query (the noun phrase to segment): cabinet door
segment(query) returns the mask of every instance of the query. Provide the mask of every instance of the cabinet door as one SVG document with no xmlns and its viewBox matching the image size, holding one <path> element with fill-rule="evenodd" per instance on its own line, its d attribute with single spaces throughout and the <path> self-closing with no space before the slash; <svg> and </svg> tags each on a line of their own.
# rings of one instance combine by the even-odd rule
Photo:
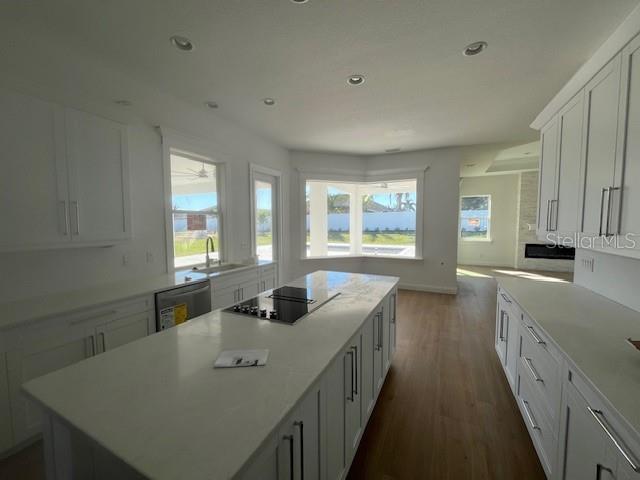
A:
<svg viewBox="0 0 640 480">
<path fill-rule="evenodd" d="M 389 297 L 390 326 L 389 329 L 389 362 L 391 362 L 395 353 L 397 346 L 396 330 L 397 326 L 397 289 Z"/>
<path fill-rule="evenodd" d="M 616 177 L 614 186 L 622 189 L 613 191 L 611 219 L 611 232 L 623 234 L 637 234 L 640 230 L 640 218 L 637 209 L 640 204 L 640 37 L 636 37 L 622 52 L 622 89 L 620 114 L 621 124 L 618 145 L 618 157 L 616 161 Z M 639 238 L 635 238 L 638 248 L 640 248 Z"/>
<path fill-rule="evenodd" d="M 218 289 L 214 288 L 212 291 L 212 309 L 217 309 L 226 307 L 234 304 L 240 301 L 239 294 L 239 289 L 235 286 L 224 288 Z"/>
<path fill-rule="evenodd" d="M 241 300 L 247 300 L 258 295 L 259 291 L 258 284 L 258 280 L 252 280 L 247 282 L 242 283 L 239 287 L 240 291 L 240 296 Z"/>
<path fill-rule="evenodd" d="M 345 453 L 347 464 L 350 464 L 351 460 L 355 454 L 362 432 L 363 423 L 362 420 L 362 388 L 361 384 L 362 374 L 361 365 L 362 367 L 362 337 L 359 333 L 350 343 L 349 347 L 345 353 L 344 360 L 345 406 Z"/>
<path fill-rule="evenodd" d="M 0 177 L 0 197 L 3 207 L 0 240 L 0 250 L 22 249 L 32 247 L 46 247 L 69 242 L 67 174 L 65 156 L 64 115 L 61 107 L 38 99 L 0 89 L 0 144 L 2 148 L 3 173 Z"/>
<path fill-rule="evenodd" d="M 326 371 L 324 380 L 325 392 L 325 427 L 326 437 L 325 441 L 326 449 L 326 479 L 331 480 L 342 480 L 345 474 L 346 463 L 345 458 L 345 400 L 346 396 L 344 376 L 345 368 L 345 355 L 340 355 L 330 366 Z"/>
<path fill-rule="evenodd" d="M 377 381 L 374 381 L 374 325 L 377 321 L 376 315 L 372 315 L 366 322 L 362 330 L 362 406 L 364 414 L 364 418 L 368 418 L 375 404 Z"/>
<path fill-rule="evenodd" d="M 21 389 L 22 384 L 30 380 L 78 362 L 96 353 L 95 335 L 89 335 L 85 337 L 71 336 L 66 339 L 56 339 L 50 342 L 46 340 L 20 350 L 12 351 L 7 353 L 10 396 L 14 438 L 16 444 L 28 439 L 40 432 L 42 419 L 40 409 L 32 403 L 22 394 Z"/>
<path fill-rule="evenodd" d="M 552 230 L 551 225 L 551 214 L 552 202 L 556 200 L 557 186 L 558 148 L 558 120 L 556 116 L 541 130 L 541 147 L 538 214 L 538 227 L 537 229 L 538 237 L 544 240 L 547 233 Z"/>
<path fill-rule="evenodd" d="M 520 347 L 520 339 L 518 327 L 519 321 L 510 308 L 507 314 L 507 339 L 506 362 L 505 368 L 506 368 L 507 377 L 512 388 L 515 392 L 517 377 L 517 370 Z"/>
<path fill-rule="evenodd" d="M 13 445 L 13 434 L 11 422 L 9 395 L 9 390 L 7 374 L 6 356 L 3 352 L 0 356 L 0 452 L 6 451 L 8 449 Z"/>
<path fill-rule="evenodd" d="M 150 318 L 153 314 L 152 312 L 145 312 L 116 320 L 101 326 L 97 328 L 98 352 L 102 352 L 113 349 L 117 347 L 144 337 L 148 335 L 148 329 Z"/>
<path fill-rule="evenodd" d="M 321 475 L 320 468 L 321 449 L 319 420 L 320 416 L 320 387 L 311 390 L 304 398 L 283 426 L 281 434 L 284 443 L 281 456 L 281 478 L 297 480 L 319 480 Z"/>
<path fill-rule="evenodd" d="M 565 440 L 560 444 L 565 446 L 561 471 L 563 480 L 605 479 L 607 471 L 603 471 L 603 467 L 611 470 L 611 465 L 606 465 L 605 450 L 606 445 L 602 430 L 594 420 L 588 410 L 588 405 L 578 392 L 568 383 L 563 404 L 563 411 L 562 436 Z"/>
<path fill-rule="evenodd" d="M 65 109 L 67 141 L 67 159 L 69 168 L 70 206 L 71 229 L 73 242 L 108 242 L 126 239 L 130 236 L 128 162 L 126 129 L 124 125 L 90 114 L 72 109 Z"/>
<path fill-rule="evenodd" d="M 570 234 L 578 231 L 580 194 L 579 185 L 580 171 L 582 163 L 582 150 L 584 93 L 580 92 L 559 112 L 559 157 L 558 178 L 557 182 L 558 188 L 556 200 L 552 205 L 551 215 L 553 229 L 566 234 Z"/>
<path fill-rule="evenodd" d="M 275 288 L 275 276 L 273 275 L 268 275 L 260 278 L 260 291 L 266 291 Z"/>
<path fill-rule="evenodd" d="M 285 479 L 284 472 L 279 473 L 279 454 L 281 451 L 279 444 L 281 436 L 277 435 L 269 439 L 266 444 L 253 460 L 243 470 L 238 476 L 238 480 L 274 480 Z"/>
<path fill-rule="evenodd" d="M 607 189 L 613 186 L 615 165 L 619 103 L 621 61 L 619 54 L 597 74 L 585 87 L 585 150 L 586 154 L 583 178 L 582 231 L 587 234 L 597 235 L 606 230 L 607 218 L 607 207 L 610 201 Z"/>
</svg>

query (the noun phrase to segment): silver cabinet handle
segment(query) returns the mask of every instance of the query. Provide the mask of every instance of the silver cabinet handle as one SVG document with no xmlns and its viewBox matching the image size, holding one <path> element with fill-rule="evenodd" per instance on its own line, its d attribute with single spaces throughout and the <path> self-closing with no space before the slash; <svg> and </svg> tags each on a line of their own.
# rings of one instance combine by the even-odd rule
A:
<svg viewBox="0 0 640 480">
<path fill-rule="evenodd" d="M 603 470 L 606 471 L 611 474 L 613 473 L 611 469 L 602 465 L 598 463 L 596 466 L 596 480 L 600 480 L 601 479 L 601 475 Z"/>
<path fill-rule="evenodd" d="M 303 421 L 297 421 L 293 424 L 299 428 L 300 438 L 300 480 L 304 480 L 304 425 Z"/>
<path fill-rule="evenodd" d="M 79 201 L 75 200 L 71 202 L 74 206 L 75 214 L 75 235 L 79 235 L 80 233 L 80 220 L 79 205 Z"/>
<path fill-rule="evenodd" d="M 101 335 L 102 352 L 106 352 L 106 348 L 105 333 L 103 332 L 99 332 L 100 337 Z"/>
<path fill-rule="evenodd" d="M 602 229 L 603 225 L 603 221 L 604 205 L 604 195 L 607 190 L 608 190 L 606 187 L 601 189 L 601 195 L 600 210 L 599 225 L 598 236 L 602 236 L 603 235 L 603 231 Z"/>
<path fill-rule="evenodd" d="M 558 199 L 555 199 L 551 200 L 551 231 L 557 231 L 558 219 Z"/>
<path fill-rule="evenodd" d="M 612 200 L 613 192 L 620 190 L 620 187 L 612 187 L 607 188 L 608 193 L 607 204 L 607 219 L 605 232 L 605 236 L 609 237 L 615 235 L 612 233 L 610 233 L 611 215 Z"/>
<path fill-rule="evenodd" d="M 500 341 L 504 341 L 503 327 L 504 323 L 504 317 L 505 313 L 502 309 L 500 312 L 499 335 L 499 339 Z"/>
<path fill-rule="evenodd" d="M 90 340 L 91 347 L 92 351 L 91 356 L 95 356 L 96 354 L 96 349 L 95 334 L 94 336 L 93 334 L 89 336 Z"/>
<path fill-rule="evenodd" d="M 532 326 L 528 326 L 526 327 L 530 334 L 534 339 L 537 344 L 542 345 L 546 345 L 546 342 L 541 339 Z"/>
<path fill-rule="evenodd" d="M 549 231 L 550 229 L 550 208 L 551 200 L 547 200 L 547 213 L 546 230 Z"/>
<path fill-rule="evenodd" d="M 530 410 L 528 402 L 525 400 L 521 400 L 522 405 L 525 412 L 525 414 L 531 426 L 534 430 L 541 430 L 539 426 L 536 423 Z"/>
<path fill-rule="evenodd" d="M 383 317 L 382 312 L 380 312 L 376 315 L 378 315 L 378 340 L 377 349 L 380 350 L 383 348 L 383 339 L 382 335 L 383 323 Z"/>
<path fill-rule="evenodd" d="M 616 448 L 625 459 L 634 472 L 640 472 L 640 467 L 637 461 L 633 458 L 632 454 L 628 452 L 626 447 L 613 431 L 606 420 L 603 411 L 587 407 L 588 410 L 605 433 L 610 439 L 612 441 Z"/>
<path fill-rule="evenodd" d="M 244 300 L 244 289 L 242 286 L 240 290 L 241 292 L 241 299 Z"/>
<path fill-rule="evenodd" d="M 355 366 L 354 367 L 355 373 L 354 394 L 356 395 L 360 394 L 358 392 L 358 346 L 351 346 L 351 347 L 354 351 Z"/>
<path fill-rule="evenodd" d="M 392 293 L 393 299 L 393 316 L 391 317 L 391 321 L 392 323 L 396 323 L 396 314 L 397 304 L 396 306 L 397 299 L 397 295 L 395 292 L 393 295 Z"/>
<path fill-rule="evenodd" d="M 536 382 L 539 382 L 544 383 L 543 379 L 538 375 L 530 359 L 525 357 L 523 357 L 524 362 L 531 375 Z"/>
<path fill-rule="evenodd" d="M 512 303 L 512 302 L 505 294 L 501 292 L 501 296 L 502 296 L 504 300 L 510 304 Z"/>
<path fill-rule="evenodd" d="M 348 353 L 346 354 L 350 356 L 351 368 L 351 384 L 350 395 L 346 397 L 349 401 L 353 402 L 354 400 L 354 390 L 353 386 L 354 382 L 354 368 L 353 370 L 354 363 L 354 359 L 353 352 L 354 351 L 350 350 L 346 352 Z"/>
<path fill-rule="evenodd" d="M 294 439 L 293 435 L 286 435 L 282 438 L 289 442 L 289 458 L 290 476 L 290 480 L 294 480 Z"/>
<path fill-rule="evenodd" d="M 69 234 L 69 213 L 66 200 L 61 200 L 60 202 L 63 212 L 63 235 L 66 236 Z"/>
</svg>

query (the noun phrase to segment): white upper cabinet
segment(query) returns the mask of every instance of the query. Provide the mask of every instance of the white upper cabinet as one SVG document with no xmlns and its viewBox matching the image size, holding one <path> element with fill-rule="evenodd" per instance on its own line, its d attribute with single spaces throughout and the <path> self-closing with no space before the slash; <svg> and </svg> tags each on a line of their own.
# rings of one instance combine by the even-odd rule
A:
<svg viewBox="0 0 640 480">
<path fill-rule="evenodd" d="M 1 223 L 0 249 L 5 250 L 40 247 L 68 243 L 70 238 L 68 218 L 67 175 L 65 154 L 64 113 L 62 107 L 34 98 L 0 89 L 0 141 L 3 172 L 0 176 L 0 195 L 3 207 L 3 219 Z"/>
<path fill-rule="evenodd" d="M 74 241 L 83 242 L 97 242 L 126 239 L 129 234 L 129 201 L 126 129 L 124 125 L 83 112 L 71 109 L 65 109 L 65 120 L 67 139 L 67 154 L 70 184 L 70 209 L 71 230 Z"/>
<path fill-rule="evenodd" d="M 583 205 L 582 232 L 589 235 L 606 235 L 609 222 L 608 212 L 614 180 L 618 129 L 621 64 L 620 55 L 617 55 L 585 86 L 585 163 L 583 175 Z"/>
<path fill-rule="evenodd" d="M 0 197 L 5 205 L 0 242 L 0 251 L 10 251 L 53 248 L 62 246 L 109 245 L 131 237 L 126 126 L 91 114 L 67 108 L 29 96 L 0 89 L 0 143 L 3 147 L 2 152 L 3 174 L 0 178 Z"/>
<path fill-rule="evenodd" d="M 625 235 L 631 233 L 640 233 L 640 216 L 637 209 L 640 204 L 640 37 L 636 37 L 622 52 L 622 92 L 620 104 L 620 116 L 623 127 L 619 129 L 619 140 L 618 157 L 616 164 L 614 188 L 611 205 L 611 232 Z"/>
<path fill-rule="evenodd" d="M 580 176 L 580 172 L 582 164 L 583 138 L 583 117 L 584 95 L 581 91 L 561 110 L 558 116 L 559 138 L 559 156 L 556 186 L 557 191 L 555 201 L 552 205 L 552 229 L 563 234 L 568 234 L 578 231 L 580 191 L 577 180 Z"/>
<path fill-rule="evenodd" d="M 540 172 L 539 205 L 538 203 L 538 225 L 537 232 L 538 236 L 541 240 L 545 240 L 548 232 L 552 231 L 551 223 L 552 203 L 555 202 L 557 190 L 556 185 L 558 162 L 558 121 L 556 116 L 541 130 L 541 149 Z"/>
</svg>

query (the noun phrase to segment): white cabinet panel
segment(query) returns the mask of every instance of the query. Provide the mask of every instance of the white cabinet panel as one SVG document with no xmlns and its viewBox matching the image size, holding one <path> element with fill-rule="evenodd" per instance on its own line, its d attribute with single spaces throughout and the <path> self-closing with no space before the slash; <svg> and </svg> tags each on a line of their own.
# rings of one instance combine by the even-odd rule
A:
<svg viewBox="0 0 640 480">
<path fill-rule="evenodd" d="M 538 208 L 538 224 L 537 233 L 539 238 L 544 240 L 546 235 L 551 229 L 551 214 L 552 202 L 555 201 L 557 192 L 556 185 L 558 162 L 558 121 L 556 117 L 547 124 L 541 132 L 540 182 Z"/>
<path fill-rule="evenodd" d="M 555 203 L 552 207 L 552 224 L 553 230 L 566 234 L 571 234 L 578 231 L 580 194 L 578 181 L 580 174 L 582 162 L 584 103 L 584 96 L 582 91 L 576 96 L 559 112 L 559 160 L 557 184 L 557 194 Z"/>
<path fill-rule="evenodd" d="M 250 280 L 250 281 L 242 283 L 239 287 L 240 293 L 240 300 L 247 300 L 258 295 L 259 291 L 258 285 L 258 281 L 254 280 Z"/>
<path fill-rule="evenodd" d="M 64 340 L 56 339 L 49 343 L 39 343 L 32 348 L 28 346 L 22 349 L 8 352 L 7 357 L 12 419 L 15 443 L 19 443 L 40 432 L 42 419 L 40 410 L 21 393 L 21 385 L 29 380 L 79 362 L 95 353 L 95 337 L 70 334 L 68 338 Z"/>
<path fill-rule="evenodd" d="M 145 312 L 119 319 L 101 326 L 97 328 L 98 351 L 102 352 L 110 350 L 144 337 L 148 335 L 148 328 L 153 312 Z"/>
<path fill-rule="evenodd" d="M 326 436 L 325 440 L 326 450 L 325 462 L 326 468 L 326 479 L 331 480 L 341 480 L 346 472 L 345 445 L 345 401 L 346 395 L 344 377 L 344 368 L 345 358 L 341 354 L 330 366 L 326 372 L 324 380 L 326 405 L 325 412 L 325 428 Z"/>
<path fill-rule="evenodd" d="M 362 408 L 364 417 L 368 418 L 372 411 L 375 405 L 377 381 L 374 381 L 374 323 L 377 322 L 377 317 L 374 315 L 367 320 L 362 330 L 362 379 L 361 383 L 362 387 Z"/>
<path fill-rule="evenodd" d="M 128 238 L 130 234 L 128 168 L 126 127 L 121 124 L 83 112 L 66 108 L 65 113 L 67 140 L 67 150 L 70 184 L 70 206 L 71 228 L 73 239 L 79 242 L 88 242 L 118 240 Z"/>
<path fill-rule="evenodd" d="M 67 175 L 65 157 L 64 114 L 61 107 L 35 98 L 0 89 L 0 139 L 3 173 L 0 177 L 0 197 L 3 207 L 0 241 L 0 249 L 7 250 L 66 244 L 69 240 Z"/>
<path fill-rule="evenodd" d="M 11 422 L 9 388 L 7 374 L 6 356 L 3 352 L 0 356 L 0 452 L 6 450 L 12 446 L 13 438 L 13 432 Z"/>
<path fill-rule="evenodd" d="M 585 87 L 585 142 L 586 154 L 583 178 L 584 182 L 582 232 L 591 235 L 598 235 L 606 230 L 607 216 L 606 211 L 609 200 L 607 192 L 608 187 L 613 187 L 616 152 L 621 61 L 619 54 L 597 74 Z"/>
<path fill-rule="evenodd" d="M 238 294 L 238 288 L 235 286 L 226 288 L 216 289 L 212 289 L 212 309 L 217 309 L 226 307 L 234 304 L 239 301 Z"/>
<path fill-rule="evenodd" d="M 280 439 L 280 435 L 275 435 L 267 441 L 266 445 L 261 450 L 250 464 L 246 466 L 238 476 L 238 480 L 278 480 L 285 477 L 279 474 L 279 448 L 278 444 Z"/>
</svg>

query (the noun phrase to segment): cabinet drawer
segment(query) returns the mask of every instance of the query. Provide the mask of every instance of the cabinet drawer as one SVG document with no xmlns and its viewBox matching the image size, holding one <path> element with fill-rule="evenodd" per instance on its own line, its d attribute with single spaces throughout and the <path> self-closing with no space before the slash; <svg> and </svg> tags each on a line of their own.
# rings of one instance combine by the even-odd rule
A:
<svg viewBox="0 0 640 480">
<path fill-rule="evenodd" d="M 523 376 L 527 376 L 534 387 L 535 394 L 539 397 L 541 403 L 553 421 L 557 420 L 559 412 L 561 385 L 561 375 L 560 362 L 544 348 L 536 342 L 529 329 L 523 328 L 521 335 L 520 360 L 520 371 Z"/>
<path fill-rule="evenodd" d="M 550 477 L 553 470 L 553 466 L 555 457 L 557 440 L 557 434 L 551 426 L 557 424 L 551 421 L 541 406 L 538 395 L 536 395 L 535 390 L 527 374 L 519 374 L 518 379 L 518 405 L 523 416 L 525 423 L 547 476 Z"/>
<path fill-rule="evenodd" d="M 520 319 L 522 316 L 522 312 L 519 306 L 507 291 L 500 287 L 498 289 L 498 296 L 504 300 L 506 308 L 511 311 L 511 316 L 515 319 Z"/>
</svg>

